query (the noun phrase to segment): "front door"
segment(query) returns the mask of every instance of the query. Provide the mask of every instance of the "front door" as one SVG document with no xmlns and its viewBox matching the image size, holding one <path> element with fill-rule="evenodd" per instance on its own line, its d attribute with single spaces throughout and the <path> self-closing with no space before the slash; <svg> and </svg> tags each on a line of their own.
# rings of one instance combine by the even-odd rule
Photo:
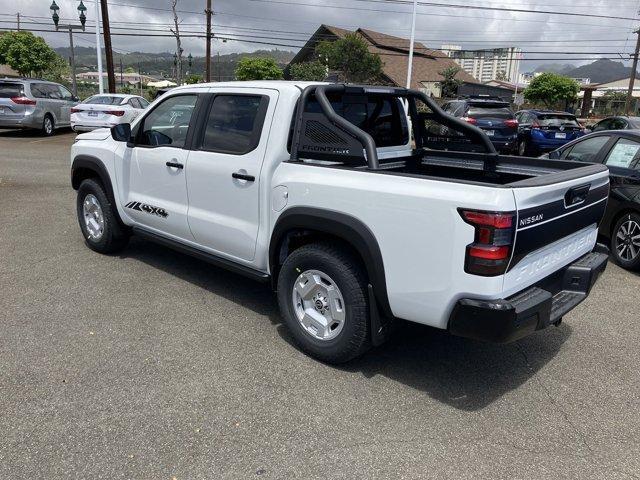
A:
<svg viewBox="0 0 640 480">
<path fill-rule="evenodd" d="M 189 194 L 189 224 L 197 243 L 215 252 L 249 262 L 254 259 L 259 225 L 260 173 L 265 153 L 270 121 L 277 99 L 277 91 L 263 90 L 250 94 L 215 92 L 201 133 L 195 142 L 187 171 L 187 183 Z"/>
<path fill-rule="evenodd" d="M 145 116 L 138 125 L 134 137 L 134 146 L 126 148 L 123 164 L 123 182 L 126 200 L 124 205 L 128 215 L 139 225 L 165 235 L 192 241 L 193 237 L 190 232 L 187 220 L 187 209 L 186 172 L 188 168 L 189 151 L 185 146 L 197 99 L 196 93 L 168 97 Z"/>
</svg>

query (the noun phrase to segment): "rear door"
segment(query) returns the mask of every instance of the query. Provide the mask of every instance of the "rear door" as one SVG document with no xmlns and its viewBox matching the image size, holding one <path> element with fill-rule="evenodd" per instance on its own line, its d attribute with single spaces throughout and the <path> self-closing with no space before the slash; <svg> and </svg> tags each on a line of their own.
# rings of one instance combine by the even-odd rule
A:
<svg viewBox="0 0 640 480">
<path fill-rule="evenodd" d="M 517 224 L 512 258 L 506 275 L 504 288 L 507 294 L 514 293 L 545 277 L 592 250 L 596 243 L 598 227 L 606 208 L 609 189 L 609 172 L 601 165 L 592 165 L 579 170 L 584 176 L 573 178 L 579 172 L 575 170 L 538 177 L 518 183 L 513 189 L 517 210 Z"/>
<path fill-rule="evenodd" d="M 212 96 L 208 109 L 201 118 L 201 131 L 194 140 L 193 151 L 190 156 L 187 177 L 189 204 L 188 221 L 196 241 L 200 245 L 219 254 L 250 262 L 254 259 L 259 225 L 261 179 L 260 174 L 265 154 L 270 126 L 278 95 L 277 91 L 264 89 L 252 89 L 250 94 L 244 89 L 235 92 L 212 89 Z"/>
</svg>

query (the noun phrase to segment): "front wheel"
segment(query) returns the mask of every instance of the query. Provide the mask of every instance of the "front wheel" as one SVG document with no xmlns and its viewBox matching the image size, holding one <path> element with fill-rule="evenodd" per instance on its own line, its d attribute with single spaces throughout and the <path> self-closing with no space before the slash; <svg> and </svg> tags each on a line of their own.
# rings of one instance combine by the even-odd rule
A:
<svg viewBox="0 0 640 480">
<path fill-rule="evenodd" d="M 322 361 L 330 363 L 344 363 L 364 353 L 369 347 L 369 313 L 367 301 L 367 284 L 366 277 L 356 258 L 345 250 L 323 243 L 315 243 L 301 247 L 293 252 L 285 261 L 278 276 L 278 301 L 283 318 L 299 347 L 308 354 Z"/>
<path fill-rule="evenodd" d="M 521 140 L 518 144 L 518 152 L 519 156 L 526 156 L 529 152 L 528 144 L 527 144 L 526 140 Z"/>
<path fill-rule="evenodd" d="M 113 253 L 122 249 L 128 243 L 129 233 L 124 226 L 120 224 L 114 211 L 115 207 L 110 203 L 102 185 L 94 179 L 86 179 L 80 184 L 77 195 L 77 217 L 86 243 L 91 249 L 100 253 Z"/>
<path fill-rule="evenodd" d="M 623 268 L 631 270 L 636 270 L 640 269 L 640 214 L 636 213 L 629 213 L 620 218 L 614 227 L 611 242 L 611 249 L 615 262 Z"/>
</svg>

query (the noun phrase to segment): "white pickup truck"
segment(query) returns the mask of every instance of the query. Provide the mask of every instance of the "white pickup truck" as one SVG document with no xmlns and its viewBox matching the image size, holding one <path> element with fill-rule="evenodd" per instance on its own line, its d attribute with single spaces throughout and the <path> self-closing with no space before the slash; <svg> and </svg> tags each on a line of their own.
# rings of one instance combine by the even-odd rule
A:
<svg viewBox="0 0 640 480">
<path fill-rule="evenodd" d="M 105 254 L 123 248 L 132 233 L 272 285 L 276 290 L 282 316 L 302 350 L 325 362 L 346 362 L 383 341 L 397 319 L 423 323 L 465 337 L 497 342 L 512 341 L 553 324 L 585 298 L 607 263 L 607 249 L 596 243 L 598 225 L 605 209 L 609 188 L 607 167 L 566 161 L 499 156 L 482 130 L 446 114 L 422 92 L 405 89 L 331 84 L 264 81 L 205 84 L 176 88 L 156 100 L 136 122 L 79 135 L 71 150 L 72 187 L 77 190 L 77 216 L 88 247 Z M 456 133 L 443 141 L 443 128 Z"/>
</svg>

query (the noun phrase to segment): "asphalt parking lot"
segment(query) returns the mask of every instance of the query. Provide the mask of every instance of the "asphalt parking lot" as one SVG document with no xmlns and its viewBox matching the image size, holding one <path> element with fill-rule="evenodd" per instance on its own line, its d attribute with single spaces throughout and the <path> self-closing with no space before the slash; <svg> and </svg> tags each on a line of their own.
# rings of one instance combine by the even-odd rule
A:
<svg viewBox="0 0 640 480">
<path fill-rule="evenodd" d="M 0 132 L 0 477 L 10 479 L 210 479 L 219 478 L 328 479 L 417 478 L 458 479 L 617 479 L 640 478 L 640 277 L 611 264 L 590 297 L 563 320 L 563 324 L 507 346 L 481 344 L 415 325 L 403 327 L 390 342 L 342 368 L 323 365 L 296 350 L 278 316 L 275 298 L 266 287 L 136 238 L 120 256 L 100 256 L 85 247 L 75 219 L 74 191 L 70 188 L 68 150 L 76 134 L 61 132 L 51 139 L 24 132 Z"/>
</svg>

